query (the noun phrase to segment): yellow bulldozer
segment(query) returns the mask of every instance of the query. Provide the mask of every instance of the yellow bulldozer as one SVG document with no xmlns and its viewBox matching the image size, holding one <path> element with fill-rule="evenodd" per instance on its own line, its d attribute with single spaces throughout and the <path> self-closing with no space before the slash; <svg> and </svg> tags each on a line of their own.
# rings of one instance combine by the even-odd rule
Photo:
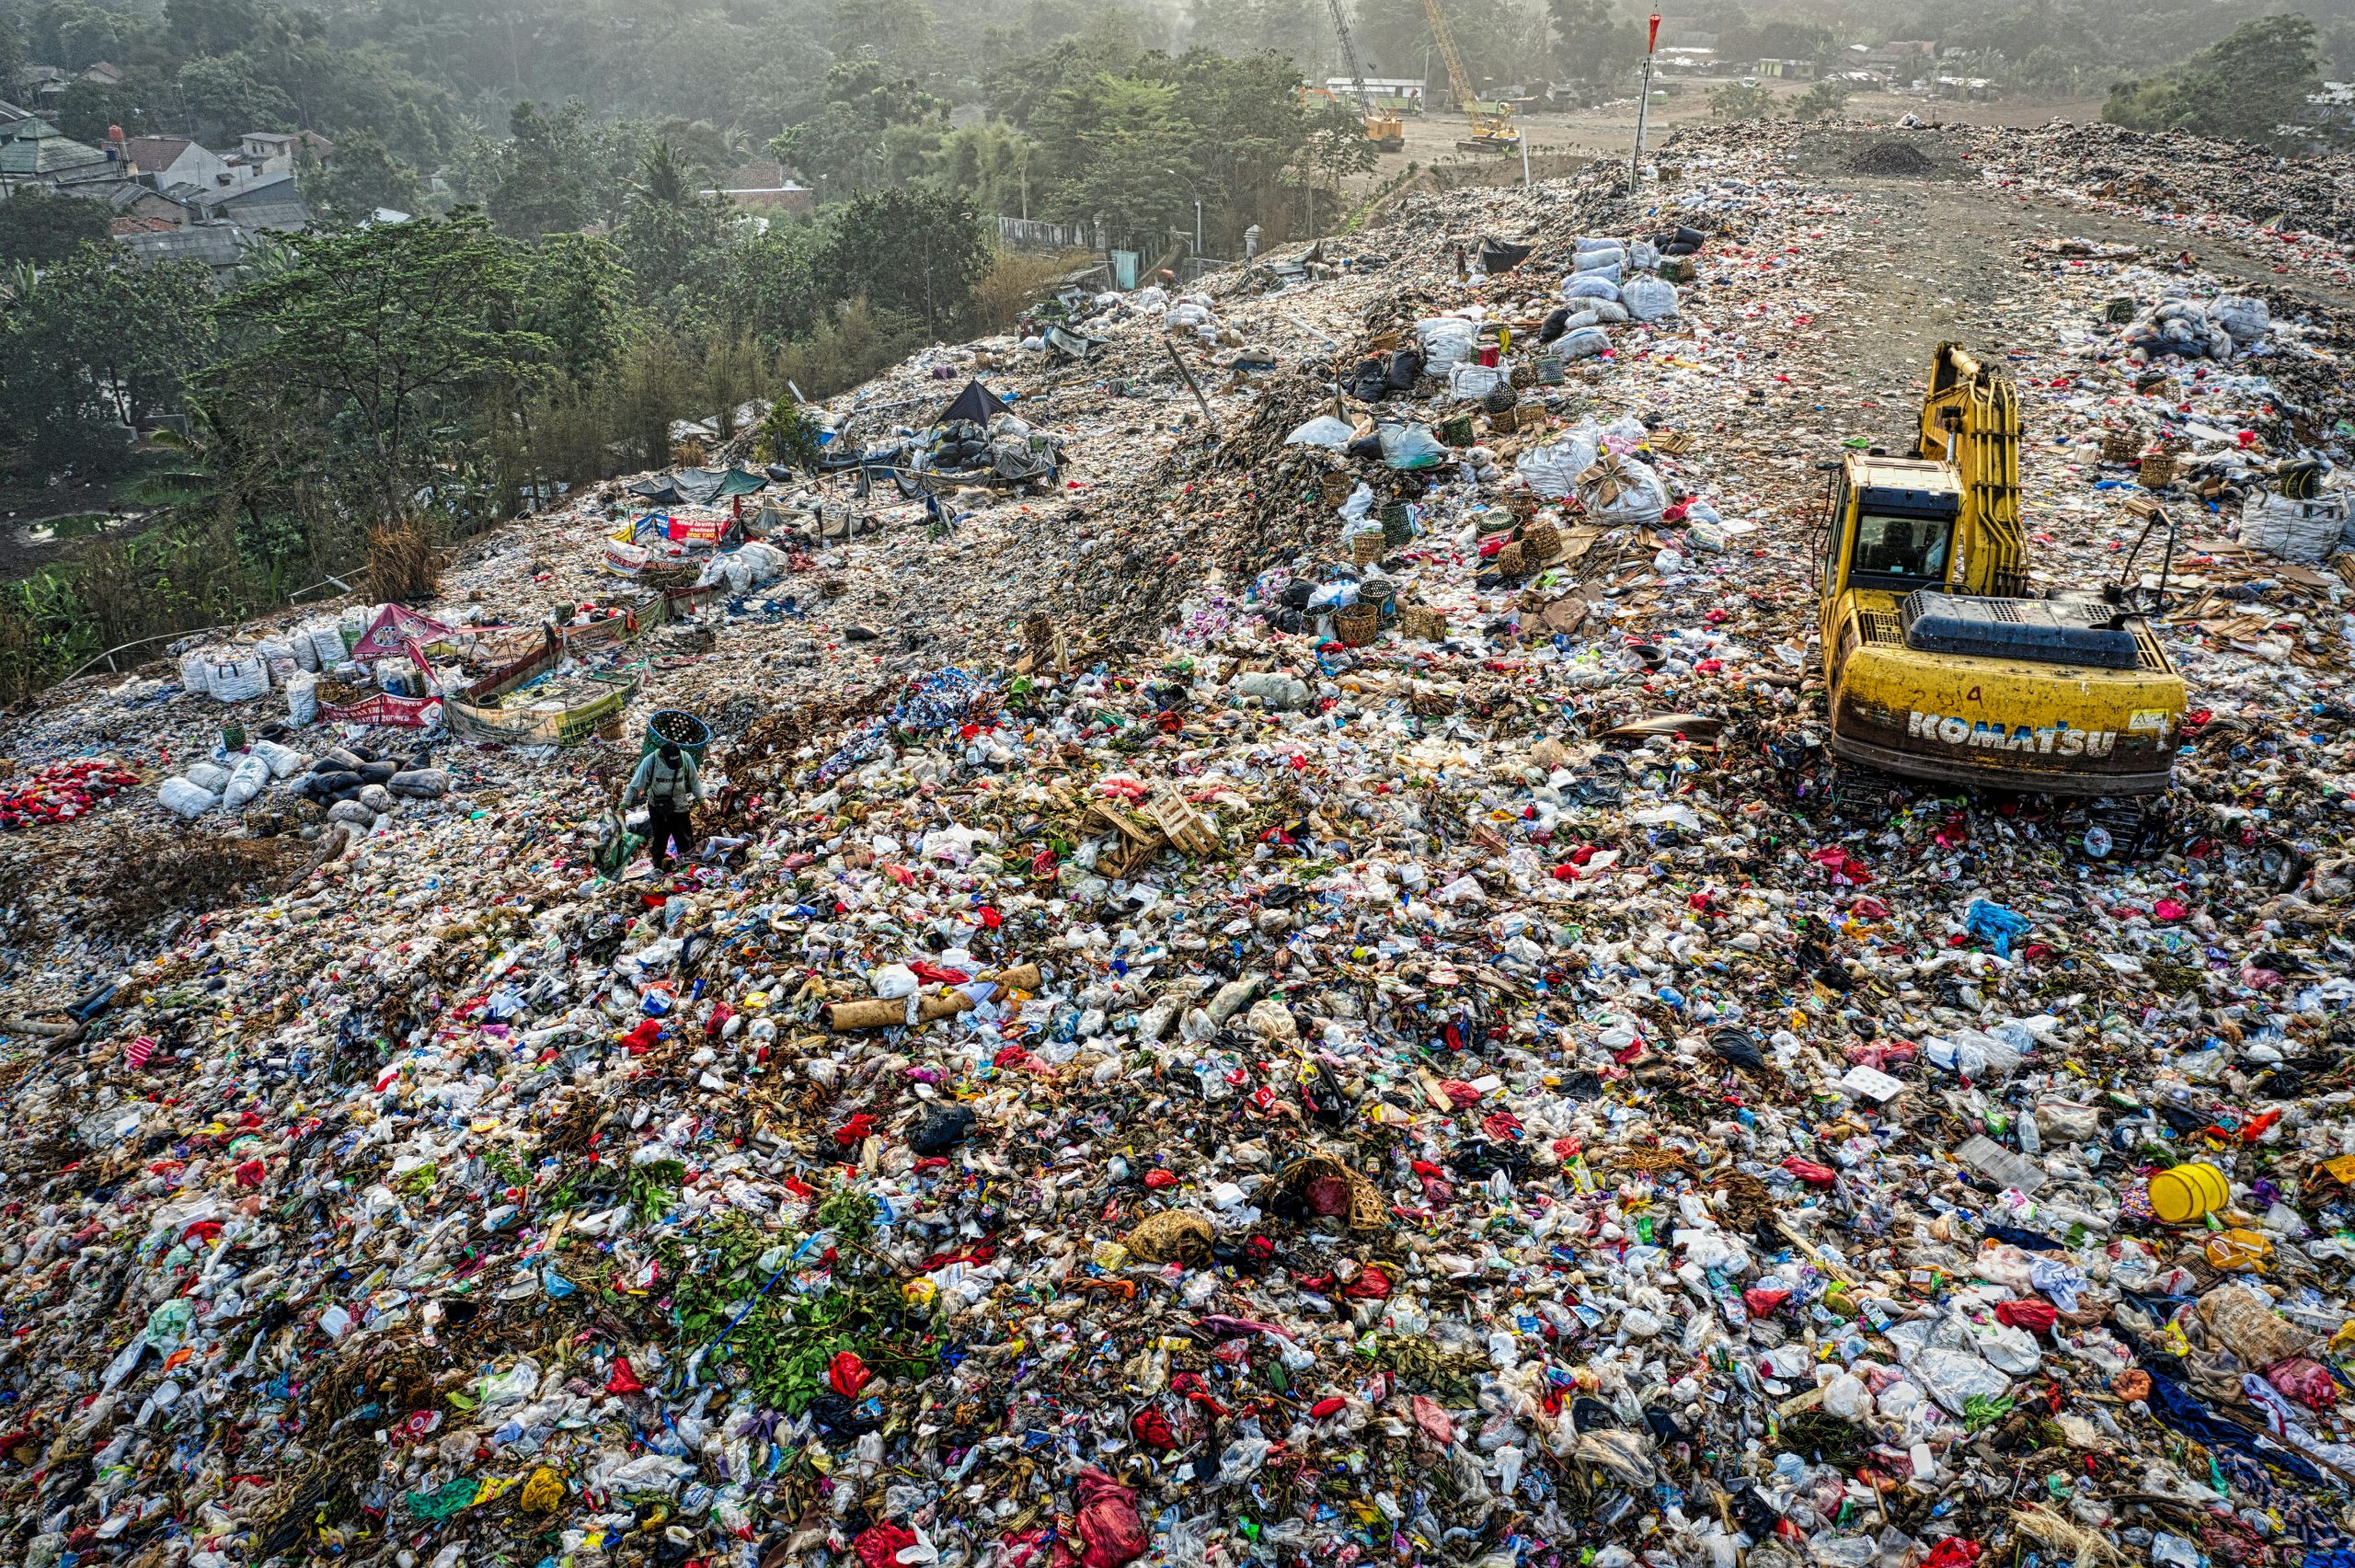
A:
<svg viewBox="0 0 2355 1568">
<path fill-rule="evenodd" d="M 1833 755 L 1844 761 L 1903 776 L 2019 792 L 2086 796 L 2142 796 L 2166 791 L 2186 704 L 2186 687 L 2148 624 L 2132 585 L 2039 597 L 2028 595 L 2018 477 L 2019 403 L 2009 373 L 1950 342 L 1937 348 L 1913 458 L 1848 452 L 1831 479 L 1819 545 L 1821 649 Z"/>
</svg>

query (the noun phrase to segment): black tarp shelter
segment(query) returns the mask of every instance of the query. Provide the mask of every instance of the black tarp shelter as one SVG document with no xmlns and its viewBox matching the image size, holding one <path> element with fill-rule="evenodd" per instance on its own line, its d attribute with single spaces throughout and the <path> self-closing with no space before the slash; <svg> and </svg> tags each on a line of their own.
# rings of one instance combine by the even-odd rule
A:
<svg viewBox="0 0 2355 1568">
<path fill-rule="evenodd" d="M 969 380 L 964 387 L 934 418 L 932 423 L 936 426 L 960 421 L 968 421 L 985 426 L 994 415 L 1012 412 L 1011 406 L 977 380 Z"/>
</svg>

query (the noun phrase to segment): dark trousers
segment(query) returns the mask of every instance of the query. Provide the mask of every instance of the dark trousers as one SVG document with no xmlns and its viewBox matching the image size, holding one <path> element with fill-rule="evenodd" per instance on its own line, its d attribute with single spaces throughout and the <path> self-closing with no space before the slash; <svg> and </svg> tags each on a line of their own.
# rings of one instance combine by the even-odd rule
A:
<svg viewBox="0 0 2355 1568">
<path fill-rule="evenodd" d="M 691 853 L 695 844 L 691 808 L 679 808 L 661 801 L 649 803 L 649 849 L 656 866 L 668 865 L 673 853 L 682 858 Z"/>
</svg>

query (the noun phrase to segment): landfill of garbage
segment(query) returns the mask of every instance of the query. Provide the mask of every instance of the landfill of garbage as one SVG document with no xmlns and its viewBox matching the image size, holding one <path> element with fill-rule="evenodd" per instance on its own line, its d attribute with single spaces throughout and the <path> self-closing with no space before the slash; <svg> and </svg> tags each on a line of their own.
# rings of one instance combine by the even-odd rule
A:
<svg viewBox="0 0 2355 1568">
<path fill-rule="evenodd" d="M 2243 200 L 2230 180 L 2165 179 L 2173 206 L 2124 212 L 2119 182 L 2238 157 L 2177 138 L 1902 128 L 1970 200 L 2023 223 L 1938 240 L 1984 247 L 2001 291 L 1962 303 L 2018 384 L 2037 586 L 2132 579 L 2192 697 L 2165 813 L 1992 795 L 1837 768 L 1824 748 L 1814 565 L 1828 462 L 1911 438 L 1925 369 L 1883 227 L 1920 201 L 1905 177 L 1821 173 L 1800 127 L 1680 132 L 1634 199 L 1603 170 L 1576 182 L 1407 197 L 1382 223 L 1175 288 L 1073 301 L 1017 335 L 929 350 L 824 409 L 817 469 L 603 486 L 465 547 L 431 602 L 313 608 L 58 688 L 6 721 L 0 843 L 0 1557 L 35 1568 L 291 1564 L 1207 1568 L 1382 1560 L 1430 1568 L 2199 1568 L 2347 1561 L 2355 1333 L 2354 697 L 2348 690 L 2349 320 L 2324 290 L 2346 242 L 2181 203 Z M 695 852 L 665 872 L 642 853 L 622 784 L 666 740 L 695 751 L 708 793 Z M 971 381 L 1012 412 L 940 421 Z M 2154 502 L 2184 523 L 2170 552 L 2141 549 Z M 2344 185 L 2347 162 L 2269 178 Z"/>
</svg>

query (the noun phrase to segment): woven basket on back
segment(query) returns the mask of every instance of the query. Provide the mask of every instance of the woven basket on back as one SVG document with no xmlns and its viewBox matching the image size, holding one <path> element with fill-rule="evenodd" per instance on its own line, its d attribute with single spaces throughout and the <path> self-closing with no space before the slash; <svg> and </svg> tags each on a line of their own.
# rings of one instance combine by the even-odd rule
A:
<svg viewBox="0 0 2355 1568">
<path fill-rule="evenodd" d="M 1338 610 L 1334 616 L 1337 638 L 1347 647 L 1361 647 L 1373 642 L 1379 635 L 1381 616 L 1379 607 L 1370 604 L 1355 604 Z"/>
<path fill-rule="evenodd" d="M 1351 563 L 1361 567 L 1379 561 L 1384 551 L 1384 538 L 1380 532 L 1368 530 L 1351 536 Z"/>
<path fill-rule="evenodd" d="M 2138 472 L 2138 483 L 2144 488 L 2154 490 L 2162 489 L 2174 481 L 2177 465 L 2174 454 L 2162 452 L 2142 458 Z"/>
</svg>

